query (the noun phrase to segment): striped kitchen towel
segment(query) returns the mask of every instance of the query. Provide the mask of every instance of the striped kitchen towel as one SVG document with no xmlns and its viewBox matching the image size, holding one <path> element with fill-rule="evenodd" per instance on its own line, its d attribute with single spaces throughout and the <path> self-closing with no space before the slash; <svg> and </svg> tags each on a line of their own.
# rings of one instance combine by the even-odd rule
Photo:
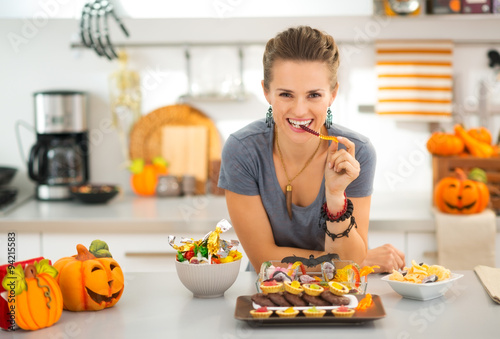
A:
<svg viewBox="0 0 500 339">
<path fill-rule="evenodd" d="M 382 115 L 418 116 L 423 118 L 434 117 L 447 118 L 452 116 L 452 86 L 453 82 L 452 73 L 453 42 L 446 40 L 411 40 L 407 41 L 391 40 L 378 40 L 376 44 L 376 70 L 378 86 L 378 99 L 375 112 Z"/>
</svg>

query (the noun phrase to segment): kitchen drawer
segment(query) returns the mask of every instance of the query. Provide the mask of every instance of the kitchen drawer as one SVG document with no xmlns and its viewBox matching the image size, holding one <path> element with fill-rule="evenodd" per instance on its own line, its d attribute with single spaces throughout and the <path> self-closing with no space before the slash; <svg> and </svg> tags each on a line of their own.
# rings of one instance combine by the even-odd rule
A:
<svg viewBox="0 0 500 339">
<path fill-rule="evenodd" d="M 67 234 L 55 233 L 43 233 L 42 238 L 42 251 L 44 256 L 55 261 L 63 257 L 70 256 L 76 254 L 76 244 L 83 244 L 88 248 L 93 240 L 98 239 L 105 241 L 108 245 L 111 253 L 120 265 L 124 272 L 164 272 L 175 271 L 175 264 L 174 260 L 176 252 L 168 243 L 168 233 L 152 233 L 142 234 L 132 233 L 126 234 L 106 233 L 92 234 L 84 233 L 80 234 L 76 233 Z M 185 237 L 190 237 L 196 240 L 200 239 L 206 234 L 181 234 Z M 245 257 L 242 263 L 242 271 L 248 261 Z"/>
<path fill-rule="evenodd" d="M 15 232 L 15 245 L 13 246 L 14 251 L 13 252 L 15 256 L 15 261 L 20 261 L 29 259 L 41 256 L 41 237 L 40 233 L 25 233 Z M 2 232 L 0 235 L 0 265 L 6 264 L 9 259 L 9 251 L 12 247 L 9 244 L 9 236 L 8 232 Z"/>
<path fill-rule="evenodd" d="M 438 264 L 437 259 L 437 247 L 436 234 L 433 232 L 426 232 L 418 233 L 408 232 L 407 235 L 407 255 L 406 257 L 407 265 L 411 265 L 411 260 L 415 260 L 417 263 L 424 262 L 430 265 Z"/>
</svg>

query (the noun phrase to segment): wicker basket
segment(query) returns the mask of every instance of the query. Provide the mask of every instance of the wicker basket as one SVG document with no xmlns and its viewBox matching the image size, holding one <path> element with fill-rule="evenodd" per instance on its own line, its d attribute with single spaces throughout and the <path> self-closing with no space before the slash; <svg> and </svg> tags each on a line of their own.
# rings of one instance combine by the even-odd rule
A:
<svg viewBox="0 0 500 339">
<path fill-rule="evenodd" d="M 129 154 L 131 159 L 141 158 L 147 162 L 162 154 L 161 145 L 162 127 L 167 125 L 176 126 L 188 126 L 199 125 L 208 127 L 208 148 L 209 162 L 221 159 L 221 139 L 217 129 L 212 120 L 200 111 L 188 105 L 183 104 L 160 107 L 159 108 L 142 117 L 136 122 L 131 131 L 130 136 Z M 196 194 L 204 194 L 206 191 L 206 182 L 202 182 L 196 181 Z"/>
</svg>

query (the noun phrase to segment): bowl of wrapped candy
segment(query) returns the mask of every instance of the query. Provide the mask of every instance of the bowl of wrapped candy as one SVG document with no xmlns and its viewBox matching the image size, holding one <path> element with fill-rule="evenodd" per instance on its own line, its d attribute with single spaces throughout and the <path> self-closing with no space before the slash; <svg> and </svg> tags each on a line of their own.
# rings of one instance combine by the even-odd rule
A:
<svg viewBox="0 0 500 339">
<path fill-rule="evenodd" d="M 176 236 L 169 236 L 169 242 L 172 247 L 177 250 L 177 254 L 175 264 L 177 274 L 182 284 L 198 298 L 212 298 L 224 296 L 225 291 L 231 287 L 239 274 L 242 255 L 237 249 L 239 242 L 234 240 L 228 241 L 220 239 L 220 234 L 228 230 L 232 227 L 227 220 L 221 220 L 217 225 L 215 231 L 210 232 L 201 239 L 196 241 L 192 239 L 180 238 L 180 244 L 175 244 L 176 240 Z"/>
</svg>

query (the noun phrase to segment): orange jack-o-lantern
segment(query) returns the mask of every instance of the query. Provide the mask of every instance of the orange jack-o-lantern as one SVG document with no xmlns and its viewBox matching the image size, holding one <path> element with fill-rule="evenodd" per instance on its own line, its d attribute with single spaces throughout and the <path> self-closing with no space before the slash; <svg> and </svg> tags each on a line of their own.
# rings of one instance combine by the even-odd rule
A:
<svg viewBox="0 0 500 339">
<path fill-rule="evenodd" d="M 77 245 L 78 254 L 74 256 L 62 258 L 57 261 L 54 266 L 59 272 L 57 279 L 62 292 L 64 303 L 64 309 L 75 311 L 101 310 L 113 306 L 118 302 L 122 295 L 124 287 L 124 276 L 120 266 L 111 256 L 105 242 L 96 239 L 90 246 L 92 253 L 88 251 L 86 247 L 80 244 Z"/>
<path fill-rule="evenodd" d="M 468 180 L 463 170 L 457 168 L 455 171 L 457 177 L 447 177 L 442 179 L 436 186 L 434 192 L 434 198 L 435 204 L 439 210 L 445 213 L 456 214 L 472 214 L 482 212 L 488 204 L 490 195 L 487 187 L 484 183 L 471 180 Z"/>
</svg>

